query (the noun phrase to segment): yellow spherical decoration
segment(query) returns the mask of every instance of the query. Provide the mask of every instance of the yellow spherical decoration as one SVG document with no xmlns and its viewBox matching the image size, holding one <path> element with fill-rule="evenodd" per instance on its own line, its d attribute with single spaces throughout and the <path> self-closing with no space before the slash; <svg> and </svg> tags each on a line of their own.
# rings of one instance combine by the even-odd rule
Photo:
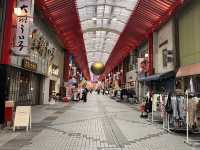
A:
<svg viewBox="0 0 200 150">
<path fill-rule="evenodd" d="M 102 74 L 104 71 L 105 67 L 103 63 L 101 62 L 96 62 L 91 65 L 91 70 L 93 74 L 98 75 Z"/>
</svg>

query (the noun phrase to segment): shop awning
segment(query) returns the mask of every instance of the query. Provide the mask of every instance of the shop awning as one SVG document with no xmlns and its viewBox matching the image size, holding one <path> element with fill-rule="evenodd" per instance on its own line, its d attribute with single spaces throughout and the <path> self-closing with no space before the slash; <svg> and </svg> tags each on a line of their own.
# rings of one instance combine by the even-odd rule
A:
<svg viewBox="0 0 200 150">
<path fill-rule="evenodd" d="M 155 81 L 167 79 L 171 77 L 175 77 L 175 72 L 173 71 L 168 72 L 159 74 L 157 74 L 146 77 L 139 78 L 138 81 L 147 81 L 145 82 L 151 81 Z"/>
<path fill-rule="evenodd" d="M 181 67 L 180 67 L 176 75 L 176 77 L 180 77 L 189 76 L 196 75 L 200 74 L 200 64 L 191 64 L 193 65 L 189 65 Z"/>
</svg>

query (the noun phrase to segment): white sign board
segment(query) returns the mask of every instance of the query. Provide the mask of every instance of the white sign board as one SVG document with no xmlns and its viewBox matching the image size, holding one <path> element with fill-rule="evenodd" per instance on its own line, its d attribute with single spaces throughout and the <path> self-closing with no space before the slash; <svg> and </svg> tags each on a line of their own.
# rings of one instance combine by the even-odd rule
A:
<svg viewBox="0 0 200 150">
<path fill-rule="evenodd" d="M 133 70 L 126 73 L 126 82 L 136 81 L 137 75 L 136 70 Z"/>
<path fill-rule="evenodd" d="M 31 129 L 31 106 L 17 106 L 16 109 L 15 117 L 14 122 L 13 131 L 15 131 L 15 128 L 18 127 L 26 127 L 27 132 L 30 126 Z"/>
<path fill-rule="evenodd" d="M 141 62 L 142 62 L 146 59 L 142 58 L 137 58 L 138 68 L 138 72 L 141 72 L 142 70 L 141 66 Z"/>
<path fill-rule="evenodd" d="M 30 23 L 32 23 L 33 17 L 32 18 L 33 1 L 31 0 L 18 0 L 17 3 L 17 8 L 20 8 L 21 10 L 21 15 L 19 16 L 17 16 L 17 21 L 16 38 L 15 45 L 12 50 L 13 50 L 14 54 L 19 55 L 25 55 L 25 56 L 29 54 L 29 47 L 28 49 L 29 43 Z"/>
</svg>

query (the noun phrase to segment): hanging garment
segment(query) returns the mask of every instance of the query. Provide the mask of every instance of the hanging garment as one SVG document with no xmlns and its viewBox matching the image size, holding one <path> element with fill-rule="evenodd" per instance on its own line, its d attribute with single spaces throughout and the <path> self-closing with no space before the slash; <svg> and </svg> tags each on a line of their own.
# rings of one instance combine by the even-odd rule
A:
<svg viewBox="0 0 200 150">
<path fill-rule="evenodd" d="M 196 106 L 196 111 L 197 109 L 196 114 L 196 124 L 199 129 L 200 127 L 200 100 L 199 100 Z"/>
<path fill-rule="evenodd" d="M 157 105 L 158 107 L 157 103 L 158 105 L 158 100 L 159 94 L 154 94 L 152 98 L 152 107 L 153 111 L 157 111 Z"/>
<path fill-rule="evenodd" d="M 190 91 L 191 93 L 195 93 L 195 88 L 194 83 L 192 78 L 190 78 Z"/>
<path fill-rule="evenodd" d="M 148 113 L 152 111 L 152 98 L 151 97 L 147 97 L 145 107 L 145 112 L 147 112 Z"/>
<path fill-rule="evenodd" d="M 179 118 L 183 120 L 185 120 L 186 116 L 186 99 L 182 96 L 178 96 L 177 99 L 178 104 L 178 108 Z"/>
<path fill-rule="evenodd" d="M 173 96 L 172 98 L 171 96 L 171 100 L 173 112 L 172 115 L 173 113 L 173 117 L 176 121 L 177 120 L 179 119 L 179 115 L 178 104 L 177 97 L 175 96 Z"/>
<path fill-rule="evenodd" d="M 189 120 L 189 126 L 194 128 L 195 127 L 196 127 L 197 120 L 196 117 L 197 119 L 197 114 L 198 110 L 197 109 L 197 105 L 199 101 L 198 100 L 194 98 L 191 98 L 187 101 L 189 101 L 188 106 Z"/>
<path fill-rule="evenodd" d="M 164 95 L 160 95 L 160 114 L 161 118 L 164 118 L 165 112 L 165 96 Z"/>
<path fill-rule="evenodd" d="M 165 110 L 168 114 L 172 114 L 173 112 L 173 110 L 171 100 L 171 96 L 170 93 L 167 97 L 167 102 L 165 106 Z"/>
</svg>

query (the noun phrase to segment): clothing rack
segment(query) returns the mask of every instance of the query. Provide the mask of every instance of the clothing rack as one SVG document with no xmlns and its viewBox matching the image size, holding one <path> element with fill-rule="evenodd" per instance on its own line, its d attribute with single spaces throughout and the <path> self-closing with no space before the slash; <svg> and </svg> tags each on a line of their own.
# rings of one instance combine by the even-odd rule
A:
<svg viewBox="0 0 200 150">
<path fill-rule="evenodd" d="M 170 115 L 166 112 L 164 112 L 163 123 L 163 129 L 167 131 L 167 132 L 171 132 L 170 129 Z M 169 95 L 165 94 L 163 96 L 167 97 Z M 166 126 L 165 122 L 166 124 L 167 122 L 167 127 L 164 126 Z M 165 103 L 164 105 L 166 105 Z"/>
<path fill-rule="evenodd" d="M 154 116 L 154 112 L 153 105 L 154 104 L 153 101 L 153 96 L 152 98 L 152 112 L 151 121 L 152 123 L 156 122 L 160 122 L 162 120 L 155 120 Z M 163 95 L 159 93 L 155 93 L 158 94 L 160 96 L 161 96 Z"/>
<path fill-rule="evenodd" d="M 194 140 L 190 139 L 189 134 L 189 110 L 188 112 L 189 108 L 189 93 L 190 92 L 186 91 L 186 139 L 185 143 L 186 143 L 192 146 L 195 144 L 198 144 L 196 143 L 200 142 L 200 140 Z M 197 94 L 199 93 L 194 93 Z M 200 133 L 199 131 L 198 133 Z"/>
<path fill-rule="evenodd" d="M 170 118 L 171 118 L 169 114 L 166 112 L 164 112 L 163 123 L 163 129 L 167 131 L 167 132 L 171 132 L 173 130 L 177 130 L 177 128 L 174 128 L 170 127 Z M 172 97 L 174 96 L 178 97 L 176 96 L 181 96 L 185 97 L 185 95 L 183 94 L 178 94 L 174 95 L 175 94 L 175 92 Z M 168 95 L 167 94 L 163 94 L 163 96 L 167 97 Z M 165 106 L 166 104 L 166 100 L 164 104 Z M 182 130 L 181 127 L 180 129 Z M 184 130 L 186 130 L 185 128 Z"/>
<path fill-rule="evenodd" d="M 191 128 L 189 126 L 189 108 L 190 110 L 189 105 L 189 94 L 192 94 L 188 92 L 184 93 L 186 94 L 176 94 L 176 96 L 181 96 L 185 97 L 186 103 L 186 127 L 184 129 L 186 132 L 186 140 L 184 142 L 191 146 L 198 144 L 198 145 L 200 144 L 200 140 L 195 140 L 191 139 L 190 134 L 189 134 L 191 130 Z M 166 112 L 165 111 L 163 118 L 163 129 L 167 131 L 167 132 L 171 132 L 171 130 L 174 129 L 170 127 L 170 114 L 169 114 Z M 155 119 L 154 121 L 153 113 L 154 113 L 153 109 L 154 111 L 153 106 L 153 102 L 152 105 L 152 116 L 151 121 L 152 123 L 156 121 Z M 195 134 L 200 134 L 200 130 L 199 128 L 199 132 L 192 133 Z M 163 94 L 160 95 L 164 96 L 168 96 L 169 95 Z M 194 93 L 196 94 L 200 94 L 200 93 Z M 166 103 L 163 104 L 166 105 Z"/>
</svg>

